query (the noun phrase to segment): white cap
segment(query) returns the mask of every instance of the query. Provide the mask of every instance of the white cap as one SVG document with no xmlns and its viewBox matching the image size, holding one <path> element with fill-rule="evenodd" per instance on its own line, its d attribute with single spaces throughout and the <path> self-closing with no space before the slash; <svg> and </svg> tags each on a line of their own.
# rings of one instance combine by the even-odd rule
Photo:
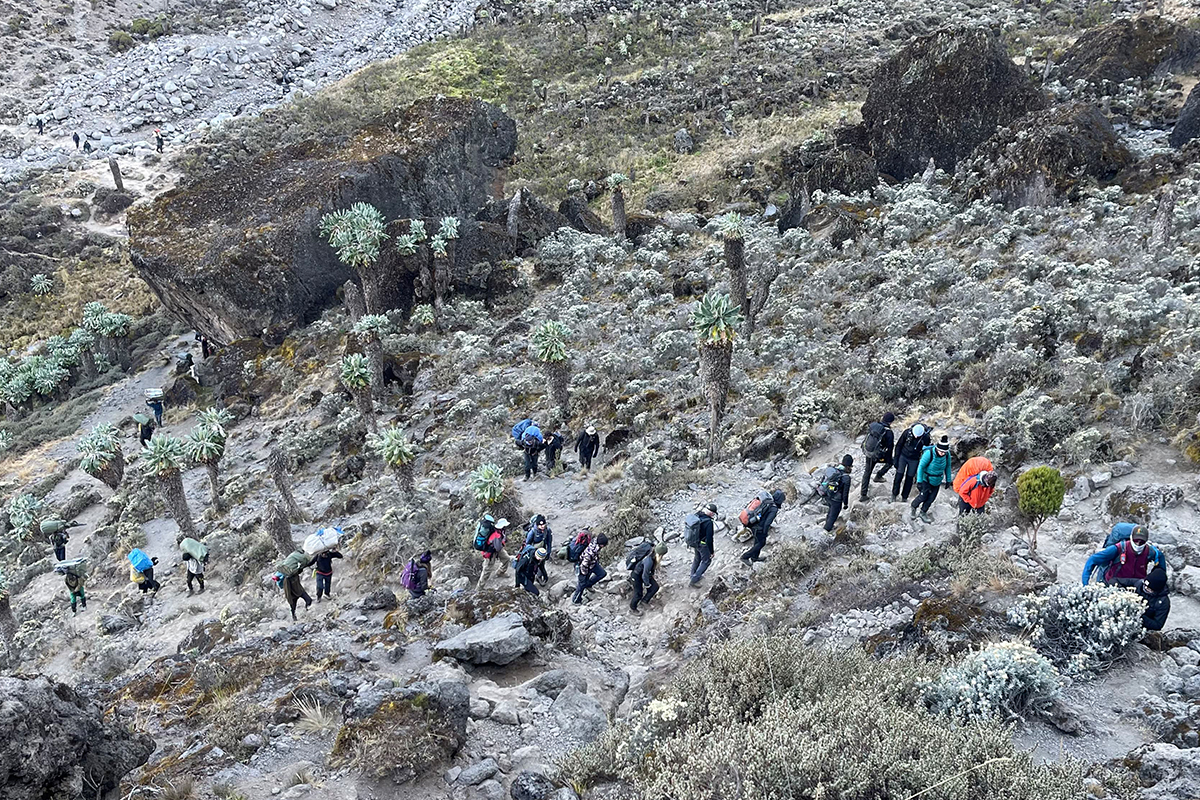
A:
<svg viewBox="0 0 1200 800">
<path fill-rule="evenodd" d="M 495 524 L 495 529 L 501 529 L 506 528 L 510 524 L 508 520 L 504 518 L 498 519 Z"/>
<path fill-rule="evenodd" d="M 913 432 L 914 436 L 919 437 L 923 436 L 926 431 L 923 425 L 919 424 L 913 425 Z"/>
</svg>

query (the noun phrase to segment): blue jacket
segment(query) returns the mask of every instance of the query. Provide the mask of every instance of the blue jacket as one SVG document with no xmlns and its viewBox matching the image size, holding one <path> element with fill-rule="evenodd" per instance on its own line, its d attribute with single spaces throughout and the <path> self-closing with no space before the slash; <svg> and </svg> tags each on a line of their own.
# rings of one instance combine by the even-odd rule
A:
<svg viewBox="0 0 1200 800">
<path fill-rule="evenodd" d="M 1119 548 L 1116 544 L 1104 548 L 1090 556 L 1084 566 L 1082 577 L 1083 586 L 1088 584 L 1095 569 L 1101 568 L 1102 574 L 1119 555 Z M 1156 567 L 1162 567 L 1165 571 L 1166 563 L 1163 554 L 1157 547 L 1147 544 L 1150 550 L 1147 568 L 1147 574 Z"/>
<path fill-rule="evenodd" d="M 939 484 L 950 483 L 953 472 L 949 450 L 944 457 L 937 456 L 935 452 L 937 446 L 931 445 L 924 448 L 918 465 L 916 482 L 926 482 L 932 484 Z"/>
</svg>

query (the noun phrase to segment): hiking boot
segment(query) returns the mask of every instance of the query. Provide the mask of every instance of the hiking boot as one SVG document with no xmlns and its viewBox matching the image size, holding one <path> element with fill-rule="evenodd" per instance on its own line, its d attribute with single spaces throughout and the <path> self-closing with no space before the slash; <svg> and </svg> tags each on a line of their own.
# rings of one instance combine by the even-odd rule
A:
<svg viewBox="0 0 1200 800">
<path fill-rule="evenodd" d="M 189 587 L 187 591 L 187 596 L 191 596 L 195 593 L 192 587 Z"/>
<path fill-rule="evenodd" d="M 899 501 L 899 496 L 894 494 L 891 497 L 890 502 L 894 503 Z"/>
<path fill-rule="evenodd" d="M 925 512 L 923 512 L 918 515 L 922 521 L 927 524 L 931 524 L 933 521 L 931 515 Z"/>
<path fill-rule="evenodd" d="M 884 474 L 880 474 L 873 477 L 873 482 L 880 483 L 884 482 L 885 478 Z"/>
<path fill-rule="evenodd" d="M 77 613 L 76 608 L 73 604 L 71 608 L 73 615 L 74 615 Z"/>
<path fill-rule="evenodd" d="M 865 502 L 869 499 L 868 498 L 866 494 L 860 494 L 859 501 L 860 502 Z"/>
<path fill-rule="evenodd" d="M 740 559 L 742 563 L 748 567 L 752 567 L 754 559 L 750 559 L 752 558 L 743 555 Z"/>
<path fill-rule="evenodd" d="M 202 594 L 205 592 L 205 587 L 202 585 L 197 593 Z"/>
<path fill-rule="evenodd" d="M 915 520 L 918 516 L 918 507 L 912 507 L 911 511 L 910 520 Z"/>
<path fill-rule="evenodd" d="M 572 604 L 578 605 L 582 605 L 583 600 L 579 597 L 574 597 L 572 601 Z"/>
<path fill-rule="evenodd" d="M 642 612 L 637 608 L 631 605 L 630 609 L 632 614 L 636 616 L 642 616 Z"/>
</svg>

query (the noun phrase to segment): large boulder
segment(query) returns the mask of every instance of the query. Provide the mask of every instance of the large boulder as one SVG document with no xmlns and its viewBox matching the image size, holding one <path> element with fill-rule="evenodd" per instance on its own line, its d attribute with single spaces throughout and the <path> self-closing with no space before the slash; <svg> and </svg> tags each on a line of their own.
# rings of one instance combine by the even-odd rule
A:
<svg viewBox="0 0 1200 800">
<path fill-rule="evenodd" d="M 533 648 L 534 640 L 526 629 L 521 614 L 509 612 L 477 624 L 457 635 L 436 643 L 434 650 L 434 656 L 446 656 L 474 664 L 486 664 L 507 665 Z"/>
<path fill-rule="evenodd" d="M 0 797 L 4 800 L 71 800 L 107 796 L 128 772 L 145 763 L 155 748 L 153 739 L 104 722 L 99 707 L 83 698 L 68 686 L 43 677 L 29 678 L 2 677 L 0 681 Z"/>
<path fill-rule="evenodd" d="M 978 147 L 970 159 L 960 166 L 956 179 L 971 199 L 985 198 L 1012 206 L 1041 205 L 1054 196 L 1073 198 L 1088 179 L 1111 180 L 1135 159 L 1118 137 L 1106 117 L 1096 107 L 1083 103 L 1072 103 L 1031 114 L 1003 128 Z"/>
<path fill-rule="evenodd" d="M 1085 32 L 1065 52 L 1060 62 L 1061 75 L 1068 80 L 1084 80 L 1094 83 L 1105 81 L 1116 83 L 1132 78 L 1146 78 L 1161 73 L 1188 71 L 1200 63 L 1200 35 L 1170 20 L 1156 16 L 1145 16 L 1135 19 L 1120 19 Z"/>
<path fill-rule="evenodd" d="M 861 109 L 871 150 L 880 171 L 901 180 L 923 171 L 931 158 L 948 173 L 1000 127 L 1028 112 L 1046 107 L 1045 97 L 1030 82 L 1026 74 L 1012 62 L 999 39 L 985 29 L 948 29 L 913 41 L 879 67 L 869 85 L 867 98 Z"/>
<path fill-rule="evenodd" d="M 498 171 L 516 151 L 515 123 L 493 106 L 471 99 L 428 98 L 342 139 L 297 144 L 264 154 L 249 162 L 169 191 L 152 203 L 134 207 L 129 214 L 131 261 L 170 311 L 221 343 L 261 334 L 265 329 L 292 328 L 331 302 L 338 287 L 354 276 L 317 232 L 321 215 L 361 201 L 375 205 L 388 220 L 455 216 L 465 221 L 456 255 L 455 272 L 468 271 L 477 252 L 503 252 L 486 243 L 497 234 L 473 222 L 498 180 Z M 383 298 L 386 304 L 403 305 L 411 291 L 411 275 L 394 283 L 397 296 Z M 377 268 L 387 270 L 395 264 L 384 252 Z"/>
<path fill-rule="evenodd" d="M 1136 772 L 1141 786 L 1148 790 L 1152 787 L 1153 791 L 1145 791 L 1142 797 L 1152 797 L 1156 800 L 1192 800 L 1200 795 L 1200 748 L 1181 749 L 1173 744 L 1159 742 L 1141 745 L 1126 756 L 1124 763 Z"/>
<path fill-rule="evenodd" d="M 1193 85 L 1169 137 L 1169 142 L 1173 147 L 1180 148 L 1200 135 L 1200 93 Z"/>
<path fill-rule="evenodd" d="M 608 726 L 608 719 L 602 707 L 597 699 L 581 691 L 574 686 L 569 685 L 559 693 L 551 707 L 551 714 L 566 739 L 575 744 L 587 744 L 598 738 Z"/>
<path fill-rule="evenodd" d="M 784 180 L 794 194 L 801 190 L 837 191 L 847 195 L 870 190 L 878 183 L 879 175 L 875 161 L 871 154 L 856 146 L 839 144 L 824 139 L 818 140 L 813 139 L 781 155 L 781 168 Z"/>
</svg>

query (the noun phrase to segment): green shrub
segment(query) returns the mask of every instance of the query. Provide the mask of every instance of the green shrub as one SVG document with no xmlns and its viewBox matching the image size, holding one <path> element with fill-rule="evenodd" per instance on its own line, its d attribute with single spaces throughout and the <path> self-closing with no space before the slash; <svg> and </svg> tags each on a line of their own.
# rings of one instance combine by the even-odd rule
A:
<svg viewBox="0 0 1200 800">
<path fill-rule="evenodd" d="M 1066 490 L 1065 483 L 1059 471 L 1053 467 L 1043 466 L 1030 469 L 1021 474 L 1017 481 L 1019 510 L 1029 519 L 1032 531 L 1031 545 L 1036 548 L 1037 532 L 1046 520 L 1058 514 L 1061 508 Z"/>
<path fill-rule="evenodd" d="M 1053 665 L 1033 648 L 1018 642 L 1004 642 L 989 645 L 984 649 L 970 654 L 957 664 L 946 669 L 925 691 L 926 702 L 933 711 L 966 719 L 997 716 L 1016 718 L 1030 712 L 1044 712 L 1059 697 L 1061 680 Z"/>
<path fill-rule="evenodd" d="M 633 788 L 622 797 L 657 798 L 726 798 L 739 797 L 841 800 L 924 797 L 954 800 L 1001 798 L 1008 800 L 1076 800 L 1084 795 L 1084 770 L 1078 762 L 1035 764 L 1030 754 L 1016 750 L 1006 728 L 991 720 L 966 722 L 928 712 L 920 695 L 931 668 L 913 659 L 877 661 L 856 650 L 839 652 L 805 647 L 797 636 L 741 640 L 715 648 L 689 666 L 648 705 L 560 763 L 565 778 L 583 787 L 610 780 L 624 781 Z"/>
<path fill-rule="evenodd" d="M 109 37 L 108 44 L 111 51 L 118 52 L 124 52 L 129 50 L 134 47 L 135 43 L 131 35 L 124 31 L 117 30 L 112 32 Z"/>
</svg>

